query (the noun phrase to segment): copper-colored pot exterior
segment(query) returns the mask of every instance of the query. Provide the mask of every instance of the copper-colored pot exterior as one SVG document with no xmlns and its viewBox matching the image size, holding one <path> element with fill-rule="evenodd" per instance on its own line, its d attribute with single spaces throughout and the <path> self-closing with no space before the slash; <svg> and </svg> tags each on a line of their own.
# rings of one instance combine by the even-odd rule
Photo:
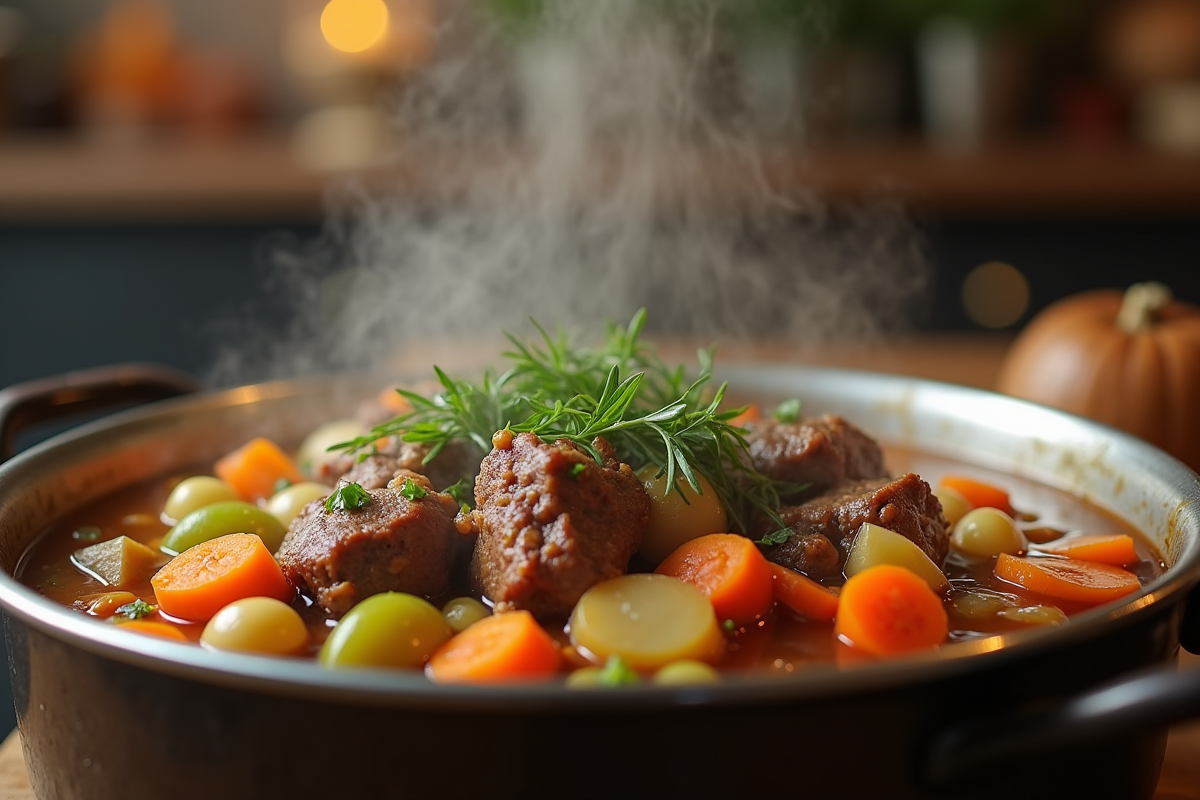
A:
<svg viewBox="0 0 1200 800">
<path fill-rule="evenodd" d="M 331 377 L 308 383 L 256 386 L 168 402 L 97 424 L 29 451 L 0 469 L 0 589 L 18 717 L 30 778 L 41 800 L 79 798 L 677 797 L 945 797 L 947 788 L 927 785 L 926 757 L 939 732 L 1040 700 L 1054 701 L 1143 667 L 1170 666 L 1177 652 L 1187 596 L 1200 578 L 1200 481 L 1182 465 L 1128 437 L 1065 415 L 980 392 L 886 376 L 751 365 L 727 374 L 739 393 L 799 396 L 808 414 L 835 409 L 892 444 L 918 443 L 933 452 L 1057 483 L 1103 503 L 1147 530 L 1172 566 L 1164 577 L 1127 602 L 1083 615 L 1060 629 L 971 642 L 905 660 L 840 670 L 835 665 L 769 681 L 731 680 L 717 687 L 572 693 L 554 685 L 496 689 L 434 686 L 418 674 L 326 671 L 309 662 L 227 654 L 115 632 L 24 589 L 10 578 L 21 553 L 49 520 L 120 485 L 214 457 L 258 433 L 293 441 L 321 420 L 344 413 L 378 387 L 370 378 Z M 1165 745 L 1165 725 L 1147 733 L 1107 733 L 1088 743 L 1011 761 L 949 791 L 955 797 L 1150 797 Z"/>
</svg>

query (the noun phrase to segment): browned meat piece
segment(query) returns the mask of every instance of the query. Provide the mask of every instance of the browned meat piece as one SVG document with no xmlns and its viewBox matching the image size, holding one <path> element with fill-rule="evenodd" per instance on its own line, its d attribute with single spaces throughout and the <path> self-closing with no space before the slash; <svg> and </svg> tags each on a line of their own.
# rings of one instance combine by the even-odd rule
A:
<svg viewBox="0 0 1200 800">
<path fill-rule="evenodd" d="M 361 461 L 356 463 L 337 479 L 337 484 L 350 483 L 356 483 L 368 490 L 385 488 L 401 469 L 401 461 L 394 456 L 379 453 L 370 455 Z"/>
<path fill-rule="evenodd" d="M 388 591 L 398 591 L 425 596 L 439 595 L 450 587 L 451 572 L 464 547 L 469 546 L 474 532 L 461 533 L 454 522 L 458 507 L 450 496 L 433 491 L 427 477 L 403 470 L 390 485 L 369 491 L 371 502 L 360 509 L 326 512 L 323 500 L 308 504 L 291 524 L 276 557 L 290 583 L 337 618 L 367 596 Z M 410 501 L 399 492 L 406 477 L 429 492 L 422 498 Z"/>
<path fill-rule="evenodd" d="M 750 457 L 756 469 L 774 479 L 800 485 L 807 485 L 808 494 L 816 494 L 845 481 L 887 477 L 881 448 L 873 439 L 840 416 L 825 415 L 795 423 L 783 423 L 767 420 L 754 423 L 747 438 Z"/>
<path fill-rule="evenodd" d="M 793 533 L 785 544 L 764 547 L 764 552 L 770 560 L 819 580 L 838 573 L 860 524 L 870 522 L 901 534 L 915 543 L 940 567 L 945 558 L 949 544 L 948 526 L 940 503 L 927 483 L 916 474 L 908 473 L 896 479 L 869 480 L 846 483 L 827 493 L 798 505 L 782 508 L 779 515 Z M 769 532 L 765 525 L 760 532 Z"/>
<path fill-rule="evenodd" d="M 368 489 L 383 487 L 400 470 L 410 470 L 427 476 L 434 487 L 443 490 L 465 478 L 470 480 L 478 471 L 483 455 L 472 442 L 461 440 L 450 441 L 429 464 L 421 463 L 431 449 L 428 445 L 404 442 L 397 437 L 389 437 L 376 451 L 360 461 L 358 453 L 343 455 L 320 466 L 315 479 L 333 486 L 340 480 L 356 482 Z"/>
<path fill-rule="evenodd" d="M 563 439 L 547 445 L 531 434 L 519 434 L 508 449 L 496 448 L 484 459 L 475 489 L 477 507 L 474 516 L 479 535 L 471 567 L 472 577 L 481 591 L 501 609 L 522 608 L 541 618 L 565 617 L 586 590 L 603 580 L 622 575 L 641 542 L 649 518 L 650 499 L 629 466 L 616 460 L 610 445 L 600 438 L 594 442 L 606 459 L 603 467 L 582 449 Z"/>
</svg>

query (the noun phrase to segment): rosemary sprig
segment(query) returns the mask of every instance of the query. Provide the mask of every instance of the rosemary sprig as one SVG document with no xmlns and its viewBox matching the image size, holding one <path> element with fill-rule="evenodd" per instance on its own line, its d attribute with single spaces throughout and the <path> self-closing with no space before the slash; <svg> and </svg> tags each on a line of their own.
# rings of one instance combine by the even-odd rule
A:
<svg viewBox="0 0 1200 800">
<path fill-rule="evenodd" d="M 485 453 L 491 449 L 491 437 L 498 429 L 533 433 L 545 441 L 565 438 L 587 451 L 599 462 L 603 458 L 592 443 L 598 436 L 607 439 L 622 460 L 636 470 L 652 464 L 682 494 L 682 481 L 700 494 L 702 475 L 720 498 L 736 528 L 748 533 L 752 513 L 759 512 L 779 522 L 780 494 L 791 488 L 760 474 L 751 465 L 743 432 L 728 422 L 746 409 L 721 410 L 726 386 L 711 390 L 713 350 L 703 350 L 698 353 L 699 374 L 689 382 L 684 366 L 669 368 L 639 339 L 647 317 L 643 309 L 624 328 L 610 324 L 605 346 L 596 350 L 574 347 L 564 335 L 551 336 L 534 320 L 541 341 L 527 344 L 508 334 L 513 349 L 503 355 L 512 365 L 498 377 L 486 372 L 477 384 L 453 378 L 434 368 L 442 390 L 430 398 L 401 389 L 413 410 L 371 430 L 363 437 L 337 445 L 333 449 L 357 450 L 385 436 L 401 436 L 405 441 L 430 445 L 427 463 L 451 440 L 471 440 Z"/>
</svg>

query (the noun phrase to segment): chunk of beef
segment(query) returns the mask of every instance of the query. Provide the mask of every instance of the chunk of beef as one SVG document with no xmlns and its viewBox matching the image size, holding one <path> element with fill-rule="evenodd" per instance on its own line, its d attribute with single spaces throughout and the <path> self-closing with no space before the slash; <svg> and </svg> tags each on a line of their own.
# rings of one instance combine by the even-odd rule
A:
<svg viewBox="0 0 1200 800">
<path fill-rule="evenodd" d="M 769 560 L 819 579 L 837 574 L 861 524 L 869 521 L 909 538 L 940 567 L 945 558 L 949 545 L 948 525 L 940 503 L 926 482 L 913 472 L 894 479 L 881 479 L 847 482 L 822 495 L 795 506 L 785 507 L 778 513 L 793 535 L 784 543 L 763 548 Z M 768 532 L 764 522 L 759 532 Z"/>
<path fill-rule="evenodd" d="M 403 441 L 394 435 L 378 446 L 375 451 L 361 460 L 358 453 L 346 454 L 319 466 L 315 479 L 330 485 L 342 479 L 358 483 L 368 489 L 381 487 L 387 484 L 399 470 L 408 470 L 426 475 L 435 489 L 443 490 L 462 480 L 473 478 L 478 471 L 483 455 L 475 444 L 467 440 L 452 440 L 427 464 L 422 462 L 431 450 L 431 445 Z"/>
<path fill-rule="evenodd" d="M 840 416 L 825 415 L 793 423 L 781 423 L 771 420 L 755 422 L 747 437 L 749 454 L 755 469 L 774 479 L 807 486 L 808 495 L 818 494 L 845 481 L 887 477 L 882 450 L 877 442 Z"/>
<path fill-rule="evenodd" d="M 602 581 L 623 574 L 642 540 L 650 511 L 650 500 L 643 486 L 629 466 L 617 461 L 610 445 L 601 438 L 593 442 L 605 458 L 602 467 L 583 449 L 564 439 L 545 445 L 534 434 L 518 434 L 508 448 L 497 447 L 484 459 L 475 489 L 477 505 L 474 515 L 479 534 L 470 570 L 477 587 L 500 608 L 522 608 L 541 618 L 566 617 L 585 590 Z"/>
<path fill-rule="evenodd" d="M 427 477 L 403 469 L 388 485 L 369 491 L 371 502 L 359 509 L 326 511 L 323 499 L 309 503 L 293 521 L 275 557 L 291 584 L 338 618 L 365 597 L 388 591 L 399 591 L 428 597 L 448 590 L 454 565 L 475 534 L 468 524 L 462 533 L 454 520 L 459 509 L 451 497 L 434 491 Z M 410 501 L 399 491 L 407 477 L 427 492 L 426 496 Z"/>
<path fill-rule="evenodd" d="M 356 483 L 368 490 L 378 489 L 386 487 L 403 468 L 401 460 L 395 456 L 381 453 L 374 453 L 356 463 L 337 479 L 338 484 Z"/>
</svg>

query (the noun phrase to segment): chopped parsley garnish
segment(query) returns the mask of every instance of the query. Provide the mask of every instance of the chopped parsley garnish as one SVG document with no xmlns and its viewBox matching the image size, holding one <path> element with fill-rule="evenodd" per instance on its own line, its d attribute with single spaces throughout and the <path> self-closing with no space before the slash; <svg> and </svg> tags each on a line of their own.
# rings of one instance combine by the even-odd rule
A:
<svg viewBox="0 0 1200 800">
<path fill-rule="evenodd" d="M 116 608 L 115 614 L 123 616 L 130 620 L 140 619 L 153 613 L 157 610 L 157 606 L 146 602 L 140 598 Z"/>
<path fill-rule="evenodd" d="M 416 501 L 425 497 L 428 493 L 421 485 L 406 477 L 403 484 L 399 490 L 400 494 L 410 501 Z"/>
<path fill-rule="evenodd" d="M 466 511 L 470 511 L 470 503 L 473 499 L 472 487 L 468 485 L 468 480 L 462 477 L 459 481 L 443 490 L 445 494 L 447 494 Z"/>
<path fill-rule="evenodd" d="M 574 463 L 569 470 L 569 475 L 572 479 L 576 479 L 580 474 L 586 470 L 586 463 Z"/>
<path fill-rule="evenodd" d="M 98 540 L 102 533 L 100 528 L 93 526 L 85 526 L 73 531 L 72 536 L 73 540 L 81 541 L 94 542 Z"/>
<path fill-rule="evenodd" d="M 799 399 L 793 398 L 779 403 L 773 411 L 772 415 L 779 423 L 795 423 L 800 419 L 801 403 Z"/>
<path fill-rule="evenodd" d="M 273 484 L 273 493 L 277 493 L 286 489 L 293 485 L 293 482 L 289 479 L 285 477 L 281 477 Z"/>
<path fill-rule="evenodd" d="M 326 513 L 330 513 L 335 510 L 357 510 L 373 502 L 370 493 L 357 483 L 350 483 L 340 487 L 327 498 L 325 502 Z"/>
<path fill-rule="evenodd" d="M 788 541 L 792 532 L 790 528 L 782 528 L 771 533 L 755 541 L 756 544 L 765 545 L 781 545 Z"/>
<path fill-rule="evenodd" d="M 597 677 L 598 685 L 612 687 L 635 685 L 641 682 L 641 676 L 624 660 L 619 656 L 613 655 L 608 657 L 607 661 Z"/>
</svg>

